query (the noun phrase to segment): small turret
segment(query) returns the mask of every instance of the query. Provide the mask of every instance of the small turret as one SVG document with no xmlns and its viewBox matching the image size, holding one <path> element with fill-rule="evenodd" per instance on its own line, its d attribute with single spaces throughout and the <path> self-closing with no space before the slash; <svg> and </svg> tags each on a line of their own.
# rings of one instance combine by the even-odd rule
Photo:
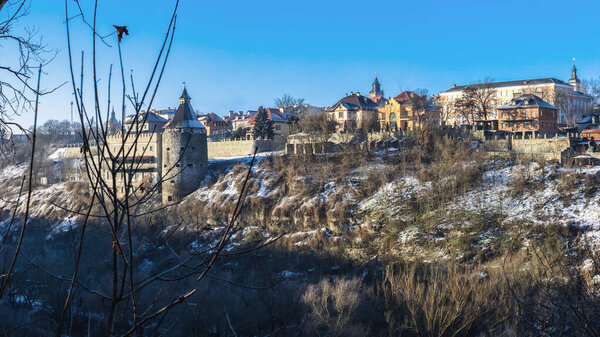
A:
<svg viewBox="0 0 600 337">
<path fill-rule="evenodd" d="M 580 92 L 580 81 L 577 76 L 577 70 L 575 64 L 573 64 L 572 71 L 572 75 L 568 82 L 568 83 L 574 87 L 574 91 L 578 92 L 579 90 Z"/>
</svg>

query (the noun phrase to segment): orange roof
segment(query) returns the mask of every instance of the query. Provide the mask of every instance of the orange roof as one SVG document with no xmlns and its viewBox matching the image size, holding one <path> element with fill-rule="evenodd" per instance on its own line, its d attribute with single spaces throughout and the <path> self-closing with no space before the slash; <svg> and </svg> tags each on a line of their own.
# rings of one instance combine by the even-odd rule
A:
<svg viewBox="0 0 600 337">
<path fill-rule="evenodd" d="M 285 122 L 285 121 L 284 117 L 280 114 L 278 110 L 270 108 L 266 108 L 268 119 L 275 122 Z M 255 121 L 256 117 L 258 114 L 258 112 L 251 116 L 248 122 L 248 123 L 253 124 Z"/>
</svg>

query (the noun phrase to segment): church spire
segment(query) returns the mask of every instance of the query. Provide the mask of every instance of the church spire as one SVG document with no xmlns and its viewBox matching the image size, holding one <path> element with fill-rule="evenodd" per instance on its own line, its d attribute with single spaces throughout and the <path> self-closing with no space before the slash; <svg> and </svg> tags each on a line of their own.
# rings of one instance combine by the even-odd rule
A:
<svg viewBox="0 0 600 337">
<path fill-rule="evenodd" d="M 381 89 L 380 83 L 378 80 L 377 71 L 375 74 L 375 78 L 372 85 L 372 89 L 369 94 L 370 98 L 374 98 L 379 96 L 383 96 L 385 94 L 384 93 Z"/>
<path fill-rule="evenodd" d="M 579 90 L 580 92 L 580 81 L 577 76 L 577 69 L 575 65 L 575 58 L 573 58 L 572 75 L 568 82 L 568 83 L 574 87 L 574 91 L 578 92 Z"/>
</svg>

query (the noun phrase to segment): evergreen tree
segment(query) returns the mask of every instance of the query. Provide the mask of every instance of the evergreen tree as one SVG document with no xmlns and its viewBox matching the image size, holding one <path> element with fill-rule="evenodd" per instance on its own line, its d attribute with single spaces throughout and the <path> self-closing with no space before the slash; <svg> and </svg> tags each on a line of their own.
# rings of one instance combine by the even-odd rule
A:
<svg viewBox="0 0 600 337">
<path fill-rule="evenodd" d="M 254 139 L 273 139 L 274 135 L 273 128 L 273 122 L 268 118 L 268 114 L 266 110 L 263 106 L 259 106 L 255 121 L 253 132 Z"/>
</svg>

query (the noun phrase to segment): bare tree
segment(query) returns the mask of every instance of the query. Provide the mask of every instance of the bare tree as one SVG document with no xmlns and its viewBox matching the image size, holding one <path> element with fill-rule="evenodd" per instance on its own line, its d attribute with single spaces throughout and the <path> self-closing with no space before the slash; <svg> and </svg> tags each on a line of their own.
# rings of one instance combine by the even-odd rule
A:
<svg viewBox="0 0 600 337">
<path fill-rule="evenodd" d="M 456 104 L 463 108 L 467 108 L 467 112 L 474 117 L 480 118 L 486 120 L 488 120 L 492 111 L 492 105 L 496 92 L 492 78 L 487 78 L 477 84 L 473 84 L 466 87 L 465 88 L 461 97 L 459 100 L 460 104 Z"/>
<path fill-rule="evenodd" d="M 22 33 L 15 28 L 22 18 L 28 15 L 30 4 L 28 0 L 11 1 L 7 0 L 0 0 L 0 47 L 4 50 L 12 50 L 17 52 L 13 58 L 3 54 L 0 69 L 0 141 L 10 137 L 15 129 L 23 132 L 27 131 L 13 119 L 26 111 L 32 111 L 36 95 L 43 95 L 54 90 L 40 90 L 33 86 L 31 82 L 34 78 L 34 73 L 40 64 L 44 65 L 52 60 L 54 55 L 44 46 L 35 29 L 25 29 Z"/>
<path fill-rule="evenodd" d="M 454 104 L 455 113 L 463 117 L 464 121 L 465 119 L 469 125 L 473 125 L 475 120 L 480 117 L 478 108 L 474 101 L 470 98 L 472 97 L 464 94 L 456 100 Z M 467 89 L 464 90 L 467 91 Z"/>
<path fill-rule="evenodd" d="M 79 239 L 74 248 L 75 256 L 73 271 L 57 325 L 56 336 L 61 336 L 72 307 L 76 289 L 86 289 L 80 281 L 79 271 L 83 263 L 83 251 L 90 248 L 84 245 L 89 220 L 92 216 L 100 221 L 112 243 L 112 247 L 104 253 L 103 260 L 107 261 L 107 268 L 98 274 L 110 293 L 106 294 L 93 293 L 109 303 L 106 311 L 99 309 L 106 318 L 104 327 L 106 335 L 145 335 L 145 329 L 149 323 L 156 322 L 151 329 L 156 330 L 168 312 L 194 295 L 198 290 L 188 279 L 202 280 L 206 277 L 235 231 L 247 191 L 246 186 L 251 170 L 247 173 L 231 218 L 222 228 L 218 242 L 205 251 L 197 254 L 178 254 L 172 249 L 172 256 L 165 256 L 158 271 L 150 275 L 141 271 L 139 261 L 141 252 L 137 249 L 144 240 L 139 233 L 141 224 L 139 219 L 145 215 L 156 214 L 173 205 L 158 206 L 151 201 L 156 200 L 162 182 L 181 174 L 185 169 L 177 170 L 184 152 L 188 150 L 188 143 L 184 146 L 176 163 L 163 169 L 159 177 L 138 183 L 134 179 L 140 171 L 150 143 L 156 136 L 152 129 L 149 137 L 142 138 L 138 130 L 144 130 L 148 116 L 140 110 L 144 106 L 150 111 L 164 72 L 170 52 L 175 30 L 179 1 L 175 1 L 174 8 L 148 82 L 142 86 L 142 92 L 137 92 L 132 75 L 129 84 L 125 79 L 122 46 L 129 32 L 126 26 L 114 26 L 116 31 L 112 34 L 102 35 L 98 33 L 97 20 L 98 1 L 95 1 L 90 20 L 77 1 L 75 11 L 69 9 L 69 1 L 65 0 L 65 16 L 71 81 L 81 128 L 82 145 L 81 150 L 85 165 L 85 171 L 91 194 L 86 210 L 76 213 L 83 216 Z M 105 101 L 100 98 L 99 77 L 96 62 L 98 41 L 107 43 L 107 38 L 116 33 L 120 75 L 120 108 L 123 115 L 127 104 L 132 107 L 134 116 L 130 125 L 125 125 L 116 137 L 111 137 L 106 127 L 111 105 L 112 65 L 109 71 L 106 86 L 107 97 Z M 84 94 L 84 75 L 86 67 L 82 51 L 79 77 L 77 81 L 71 41 L 71 24 L 72 20 L 82 20 L 89 27 L 92 41 L 91 68 L 92 77 L 91 96 Z M 164 293 L 150 294 L 150 289 L 157 283 L 174 281 L 172 279 L 192 286 L 176 287 Z M 88 102 L 85 97 L 94 97 Z M 94 209 L 100 214 L 92 214 Z"/>
<path fill-rule="evenodd" d="M 289 94 L 285 94 L 280 97 L 274 99 L 274 103 L 278 108 L 282 108 L 287 109 L 295 106 L 296 105 L 303 105 L 304 103 L 304 99 L 302 98 L 296 98 L 292 96 Z"/>
<path fill-rule="evenodd" d="M 593 99 L 593 103 L 596 104 L 600 104 L 600 78 L 596 78 L 598 79 L 590 79 L 582 80 L 580 86 L 581 84 L 581 91 L 586 94 L 591 96 Z"/>
</svg>

